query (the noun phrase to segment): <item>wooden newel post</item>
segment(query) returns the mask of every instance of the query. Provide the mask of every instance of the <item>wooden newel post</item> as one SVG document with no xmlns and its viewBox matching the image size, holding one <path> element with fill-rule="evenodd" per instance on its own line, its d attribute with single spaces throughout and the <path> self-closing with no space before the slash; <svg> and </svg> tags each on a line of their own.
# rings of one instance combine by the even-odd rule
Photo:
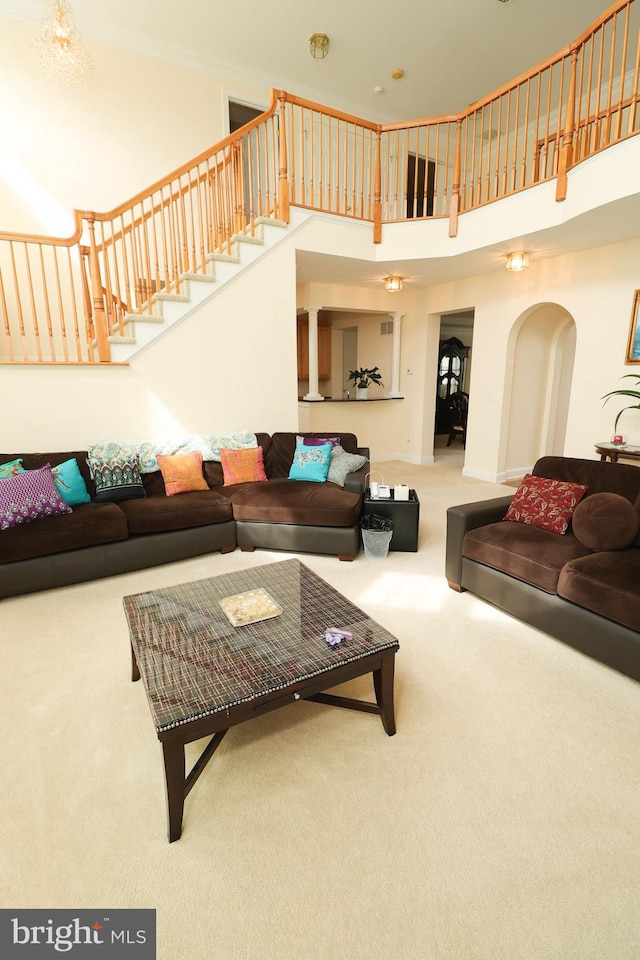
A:
<svg viewBox="0 0 640 960">
<path fill-rule="evenodd" d="M 373 228 L 373 243 L 381 243 L 382 237 L 382 214 L 381 191 L 381 131 L 377 130 L 376 135 L 374 182 Z"/>
<path fill-rule="evenodd" d="M 575 104 L 578 46 L 571 46 L 571 63 L 566 117 L 562 137 L 562 141 L 558 164 L 556 192 L 556 201 L 562 201 L 566 198 L 567 190 L 567 171 L 571 168 L 575 127 Z"/>
<path fill-rule="evenodd" d="M 279 218 L 288 224 L 290 220 L 290 211 L 288 169 L 287 143 L 285 113 L 286 113 L 286 94 L 283 90 L 278 93 L 279 107 L 279 195 Z"/>
<path fill-rule="evenodd" d="M 456 237 L 458 230 L 458 217 L 460 205 L 461 161 L 462 121 L 458 118 L 456 129 L 456 138 L 454 162 L 453 176 L 449 215 L 449 237 Z"/>
<path fill-rule="evenodd" d="M 95 238 L 94 217 L 87 217 L 90 238 L 89 257 L 90 278 L 93 307 L 93 315 L 98 357 L 100 362 L 111 362 L 108 323 L 104 303 L 104 294 L 97 248 Z"/>
</svg>

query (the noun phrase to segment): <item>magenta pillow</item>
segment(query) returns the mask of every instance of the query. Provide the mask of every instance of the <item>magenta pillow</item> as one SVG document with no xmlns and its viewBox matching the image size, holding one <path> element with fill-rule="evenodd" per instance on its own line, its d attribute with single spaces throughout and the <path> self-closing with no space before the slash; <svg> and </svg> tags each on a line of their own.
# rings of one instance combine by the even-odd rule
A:
<svg viewBox="0 0 640 960">
<path fill-rule="evenodd" d="M 341 443 L 341 439 L 338 437 L 307 437 L 297 436 L 296 440 L 298 445 L 302 444 L 306 446 L 319 446 L 329 444 L 333 447 L 337 446 Z"/>
<path fill-rule="evenodd" d="M 543 528 L 559 534 L 566 532 L 576 506 L 587 492 L 587 486 L 573 482 L 559 481 L 527 474 L 523 479 L 505 515 L 505 520 L 518 522 Z"/>
<path fill-rule="evenodd" d="M 29 470 L 11 477 L 0 480 L 0 530 L 5 530 L 21 523 L 27 523 L 39 518 L 72 513 L 72 509 L 60 496 L 55 486 L 51 466 L 48 464 L 38 469 Z"/>
</svg>

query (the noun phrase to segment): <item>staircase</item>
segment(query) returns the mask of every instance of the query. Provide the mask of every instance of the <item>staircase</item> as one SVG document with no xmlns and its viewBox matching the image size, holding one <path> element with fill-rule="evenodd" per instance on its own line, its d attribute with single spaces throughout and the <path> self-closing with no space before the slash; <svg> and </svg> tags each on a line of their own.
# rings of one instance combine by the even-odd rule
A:
<svg viewBox="0 0 640 960">
<path fill-rule="evenodd" d="M 109 336 L 112 362 L 125 363 L 130 361 L 176 325 L 185 319 L 204 302 L 210 300 L 287 237 L 289 225 L 283 221 L 258 217 L 254 236 L 238 234 L 232 238 L 231 253 L 213 253 L 206 256 L 206 273 L 183 273 L 180 277 L 179 293 L 171 290 L 157 292 L 152 295 L 150 309 L 147 313 L 148 302 L 142 305 L 145 313 L 126 313 L 123 322 L 123 334 Z"/>
</svg>

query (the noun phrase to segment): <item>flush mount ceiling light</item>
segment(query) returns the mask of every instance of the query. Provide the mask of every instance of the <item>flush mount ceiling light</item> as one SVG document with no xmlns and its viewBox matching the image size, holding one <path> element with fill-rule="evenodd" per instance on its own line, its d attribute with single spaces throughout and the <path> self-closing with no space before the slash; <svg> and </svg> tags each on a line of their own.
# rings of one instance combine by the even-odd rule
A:
<svg viewBox="0 0 640 960">
<path fill-rule="evenodd" d="M 385 287 L 386 291 L 391 293 L 400 292 L 403 287 L 403 278 L 398 276 L 389 276 L 385 278 Z"/>
<path fill-rule="evenodd" d="M 515 252 L 508 255 L 506 259 L 506 269 L 515 272 L 520 272 L 529 268 L 529 260 L 530 256 L 528 252 Z"/>
<path fill-rule="evenodd" d="M 325 59 L 328 53 L 329 37 L 323 33 L 314 33 L 309 39 L 311 56 L 315 59 Z"/>
<path fill-rule="evenodd" d="M 93 68 L 93 58 L 84 50 L 80 36 L 73 23 L 70 4 L 65 0 L 47 0 L 44 18 L 41 25 L 41 36 L 33 43 L 32 54 L 35 62 L 50 79 L 69 85 L 74 85 L 84 81 Z"/>
</svg>

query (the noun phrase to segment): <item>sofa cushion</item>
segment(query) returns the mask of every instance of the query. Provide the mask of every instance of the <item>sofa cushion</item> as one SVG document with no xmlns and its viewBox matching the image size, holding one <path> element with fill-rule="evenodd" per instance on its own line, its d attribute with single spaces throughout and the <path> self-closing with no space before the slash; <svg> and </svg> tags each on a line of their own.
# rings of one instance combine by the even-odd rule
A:
<svg viewBox="0 0 640 960">
<path fill-rule="evenodd" d="M 289 479 L 300 481 L 310 481 L 320 483 L 324 483 L 327 477 L 331 458 L 332 448 L 331 444 L 326 443 L 321 445 L 307 446 L 299 443 L 295 449 L 293 461 L 289 473 Z"/>
<path fill-rule="evenodd" d="M 230 501 L 214 491 L 206 490 L 185 493 L 179 496 L 170 497 L 162 496 L 150 496 L 143 500 L 134 500 L 122 501 L 119 505 L 125 516 L 130 534 L 142 534 L 168 531 L 200 526 L 231 520 L 233 516 Z"/>
<path fill-rule="evenodd" d="M 575 508 L 587 491 L 586 485 L 565 481 L 559 481 L 527 474 L 523 479 L 514 496 L 505 516 L 505 520 L 512 521 L 543 528 L 558 534 L 565 534 Z"/>
<path fill-rule="evenodd" d="M 635 465 L 564 457 L 545 456 L 539 459 L 533 468 L 532 474 L 558 480 L 575 482 L 586 485 L 589 490 L 589 496 L 602 492 L 618 493 L 633 502 L 640 496 L 640 470 Z"/>
<path fill-rule="evenodd" d="M 346 479 L 349 474 L 358 470 L 367 463 L 367 458 L 358 454 L 353 454 L 347 453 L 340 444 L 333 447 L 327 478 L 330 481 L 344 487 Z"/>
<path fill-rule="evenodd" d="M 587 497 L 577 505 L 572 518 L 572 529 L 579 541 L 594 551 L 622 550 L 630 546 L 635 540 L 640 530 L 640 516 L 631 502 L 627 499 L 615 493 L 598 493 Z"/>
<path fill-rule="evenodd" d="M 157 460 L 164 483 L 166 496 L 170 497 L 188 492 L 208 490 L 208 485 L 203 475 L 202 465 L 203 461 L 201 451 L 192 451 L 184 454 L 168 455 L 157 454 Z"/>
<path fill-rule="evenodd" d="M 9 477 L 0 479 L 0 531 L 5 531 L 18 525 L 28 524 L 40 518 L 49 518 L 62 514 L 70 514 L 73 510 L 61 497 L 55 486 L 51 468 L 48 464 L 38 469 L 21 472 Z"/>
<path fill-rule="evenodd" d="M 362 498 L 359 494 L 347 492 L 330 483 L 319 484 L 314 482 L 290 480 L 286 478 L 275 478 L 262 483 L 246 484 L 222 488 L 232 502 L 234 519 L 241 521 L 326 526 L 350 527 L 358 523 L 361 510 Z"/>
<path fill-rule="evenodd" d="M 142 483 L 137 456 L 102 459 L 89 457 L 88 462 L 90 471 L 96 486 L 95 500 L 99 502 L 111 501 L 116 502 L 129 499 L 146 497 L 146 493 Z"/>
<path fill-rule="evenodd" d="M 49 463 L 52 468 L 71 459 L 76 459 L 81 474 L 91 497 L 95 492 L 95 486 L 92 479 L 87 462 L 87 450 L 82 451 L 71 451 L 40 453 L 18 453 L 0 454 L 0 462 L 21 458 L 23 470 L 30 470 L 37 469 Z"/>
<path fill-rule="evenodd" d="M 594 553 L 568 562 L 561 572 L 558 584 L 558 593 L 561 597 L 602 616 L 640 632 L 640 550 L 624 551 Z"/>
<path fill-rule="evenodd" d="M 72 513 L 35 520 L 29 524 L 3 531 L 0 537 L 0 563 L 9 563 L 85 547 L 127 539 L 128 531 L 125 516 L 115 503 L 89 503 L 75 506 Z"/>
<path fill-rule="evenodd" d="M 55 486 L 63 500 L 72 507 L 84 503 L 88 503 L 91 499 L 84 479 L 81 473 L 76 459 L 73 458 L 51 468 Z"/>
<path fill-rule="evenodd" d="M 265 481 L 267 478 L 265 472 L 262 446 L 250 449 L 236 450 L 221 449 L 220 454 L 223 473 L 223 481 L 225 485 L 232 485 L 240 483 L 256 481 Z"/>
<path fill-rule="evenodd" d="M 17 458 L 13 460 L 5 463 L 0 463 L 0 479 L 14 476 L 19 473 L 23 473 L 24 469 L 22 465 L 24 459 L 20 458 Z"/>
<path fill-rule="evenodd" d="M 297 441 L 298 432 L 282 432 L 272 434 L 270 446 L 265 452 L 265 468 L 268 478 L 287 477 L 292 464 Z M 333 437 L 339 437 L 342 447 L 348 452 L 357 454 L 357 437 L 351 433 L 339 433 L 335 431 L 306 433 L 304 437 L 316 437 L 320 438 Z M 260 433 L 258 439 L 260 443 Z"/>
<path fill-rule="evenodd" d="M 477 528 L 467 533 L 463 543 L 463 556 L 503 572 L 552 594 L 556 593 L 560 571 L 568 561 L 591 553 L 570 531 L 562 537 L 548 530 L 529 525 L 503 521 Z"/>
</svg>

